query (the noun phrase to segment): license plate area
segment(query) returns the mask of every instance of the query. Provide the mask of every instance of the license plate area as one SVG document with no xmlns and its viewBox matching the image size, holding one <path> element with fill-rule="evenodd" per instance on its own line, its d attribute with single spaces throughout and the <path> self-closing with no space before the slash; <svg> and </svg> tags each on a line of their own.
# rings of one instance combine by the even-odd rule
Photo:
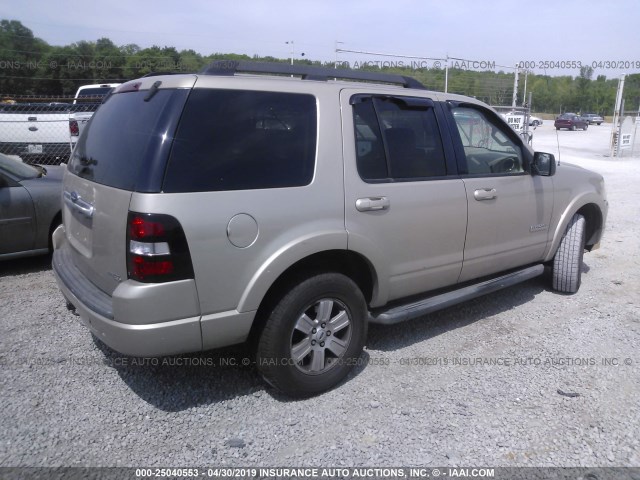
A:
<svg viewBox="0 0 640 480">
<path fill-rule="evenodd" d="M 42 154 L 43 152 L 43 145 L 39 144 L 28 144 L 27 147 L 27 153 L 32 154 Z"/>
</svg>

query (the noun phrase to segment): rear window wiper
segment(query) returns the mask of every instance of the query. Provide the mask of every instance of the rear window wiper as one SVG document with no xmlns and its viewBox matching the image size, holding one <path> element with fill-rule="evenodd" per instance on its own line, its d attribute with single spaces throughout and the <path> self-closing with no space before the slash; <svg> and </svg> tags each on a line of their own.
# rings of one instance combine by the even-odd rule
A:
<svg viewBox="0 0 640 480">
<path fill-rule="evenodd" d="M 153 97 L 157 93 L 162 82 L 161 81 L 157 81 L 155 82 L 154 82 L 146 96 L 145 95 L 144 101 L 146 102 L 150 101 Z"/>
</svg>

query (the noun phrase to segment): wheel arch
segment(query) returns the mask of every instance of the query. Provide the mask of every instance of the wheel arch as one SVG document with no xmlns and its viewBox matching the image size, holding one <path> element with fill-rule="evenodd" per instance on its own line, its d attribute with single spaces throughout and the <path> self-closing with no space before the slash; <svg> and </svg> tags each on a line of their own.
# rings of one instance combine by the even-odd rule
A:
<svg viewBox="0 0 640 480">
<path fill-rule="evenodd" d="M 361 254 L 348 250 L 327 250 L 312 254 L 299 260 L 282 272 L 269 288 L 262 298 L 250 331 L 249 339 L 255 341 L 266 322 L 269 313 L 283 293 L 299 282 L 315 274 L 329 272 L 341 273 L 353 280 L 360 289 L 367 303 L 371 301 L 378 279 L 373 265 Z"/>
<path fill-rule="evenodd" d="M 567 208 L 563 214 L 554 232 L 553 240 L 545 258 L 545 262 L 553 259 L 558 249 L 563 236 L 571 219 L 575 214 L 579 214 L 585 217 L 586 224 L 585 243 L 585 248 L 590 251 L 600 240 L 603 230 L 605 217 L 601 207 L 594 199 L 587 198 L 583 198 L 580 203 L 574 203 Z"/>
<path fill-rule="evenodd" d="M 596 204 L 592 203 L 589 203 L 584 205 L 577 211 L 575 213 L 583 215 L 586 221 L 585 244 L 585 248 L 590 251 L 593 247 L 593 246 L 599 242 L 601 235 L 604 221 L 602 212 Z"/>
</svg>

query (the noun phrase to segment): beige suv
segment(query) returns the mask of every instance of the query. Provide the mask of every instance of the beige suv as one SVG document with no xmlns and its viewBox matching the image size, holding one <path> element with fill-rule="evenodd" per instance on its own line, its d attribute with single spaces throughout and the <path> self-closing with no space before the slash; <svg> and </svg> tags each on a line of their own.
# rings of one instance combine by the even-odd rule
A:
<svg viewBox="0 0 640 480">
<path fill-rule="evenodd" d="M 295 397 L 316 394 L 340 383 L 362 352 L 369 323 L 394 324 L 541 275 L 546 264 L 551 268 L 554 289 L 574 293 L 580 285 L 583 252 L 598 247 L 608 210 L 602 176 L 568 164 L 557 167 L 552 154 L 534 153 L 492 109 L 471 98 L 428 91 L 413 78 L 356 71 L 245 62 L 221 62 L 198 74 L 146 77 L 120 85 L 98 110 L 79 139 L 64 179 L 64 224 L 54 233 L 54 271 L 62 293 L 96 337 L 120 353 L 141 356 L 161 356 L 211 349 L 247 341 L 255 349 L 257 369 L 270 384 Z"/>
</svg>

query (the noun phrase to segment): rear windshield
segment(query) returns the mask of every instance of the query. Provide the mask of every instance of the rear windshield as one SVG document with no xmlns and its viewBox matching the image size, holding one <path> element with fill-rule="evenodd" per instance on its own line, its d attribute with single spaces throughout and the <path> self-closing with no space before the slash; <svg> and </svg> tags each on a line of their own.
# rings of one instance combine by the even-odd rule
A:
<svg viewBox="0 0 640 480">
<path fill-rule="evenodd" d="M 163 186 L 164 192 L 184 192 L 256 189 L 303 186 L 312 182 L 315 165 L 317 119 L 316 100 L 313 95 L 275 92 L 213 89 L 196 89 L 190 94 L 177 130 Z"/>
<path fill-rule="evenodd" d="M 96 112 L 80 137 L 69 164 L 69 170 L 80 177 L 102 184 L 122 189 L 131 190 L 148 181 L 152 173 L 151 169 L 159 163 L 153 160 L 164 150 L 168 148 L 166 139 L 175 131 L 167 127 L 167 123 L 178 123 L 171 106 L 176 103 L 175 96 L 186 97 L 187 92 L 169 89 L 160 89 L 149 99 L 149 91 L 129 92 L 112 95 Z M 166 159 L 166 154 L 163 163 L 161 158 L 159 168 L 163 169 Z"/>
</svg>

